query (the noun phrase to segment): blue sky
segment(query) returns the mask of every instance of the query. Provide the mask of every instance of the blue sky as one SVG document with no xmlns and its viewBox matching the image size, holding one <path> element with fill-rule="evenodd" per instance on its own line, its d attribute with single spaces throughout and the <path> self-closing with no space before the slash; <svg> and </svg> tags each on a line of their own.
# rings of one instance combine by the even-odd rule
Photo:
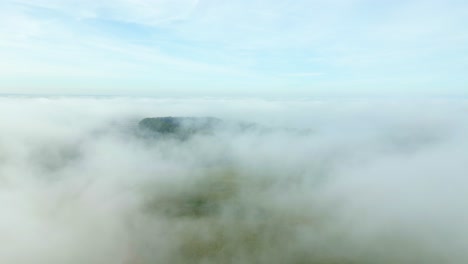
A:
<svg viewBox="0 0 468 264">
<path fill-rule="evenodd" d="M 1 0 L 0 5 L 0 93 L 145 95 L 162 96 L 383 96 L 391 95 L 406 96 L 468 96 L 468 2 L 463 0 L 372 0 L 300 0 L 294 1 L 262 0 L 56 0 Z"/>
</svg>

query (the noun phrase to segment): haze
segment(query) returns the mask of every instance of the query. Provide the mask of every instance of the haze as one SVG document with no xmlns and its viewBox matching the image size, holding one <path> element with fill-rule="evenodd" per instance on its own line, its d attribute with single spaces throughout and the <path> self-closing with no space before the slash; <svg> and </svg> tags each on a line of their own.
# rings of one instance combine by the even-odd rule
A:
<svg viewBox="0 0 468 264">
<path fill-rule="evenodd" d="M 228 99 L 72 98 L 2 97 L 0 101 L 1 136 L 0 141 L 0 231 L 1 235 L 0 263 L 97 263 L 375 263 L 463 263 L 467 261 L 468 230 L 465 221 L 468 216 L 466 171 L 468 152 L 466 137 L 468 105 L 466 100 L 422 100 L 418 101 L 392 100 L 292 100 Z M 252 122 L 270 129 L 238 131 L 227 128 L 185 139 L 144 137 L 135 126 L 141 118 L 153 116 L 215 116 L 223 120 Z"/>
<path fill-rule="evenodd" d="M 419 264 L 468 264 L 468 117 L 468 0 L 130 0 L 0 0 L 0 264 Z"/>
</svg>

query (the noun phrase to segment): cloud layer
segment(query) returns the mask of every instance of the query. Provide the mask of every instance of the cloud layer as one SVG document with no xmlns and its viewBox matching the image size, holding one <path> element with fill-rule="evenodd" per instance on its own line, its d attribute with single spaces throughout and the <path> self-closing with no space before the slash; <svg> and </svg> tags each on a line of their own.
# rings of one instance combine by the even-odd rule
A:
<svg viewBox="0 0 468 264">
<path fill-rule="evenodd" d="M 468 260 L 466 250 L 468 231 L 464 220 L 468 216 L 466 179 L 468 146 L 466 142 L 468 103 L 464 101 L 382 101 L 360 100 L 288 101 L 198 99 L 60 98 L 4 98 L 0 98 L 1 123 L 0 152 L 0 205 L 3 211 L 0 221 L 1 242 L 0 263 L 124 263 L 462 263 Z M 226 120 L 255 122 L 273 129 L 266 131 L 240 131 L 220 130 L 213 134 L 196 136 L 186 140 L 148 138 L 134 130 L 139 119 L 150 116 L 215 116 Z"/>
</svg>

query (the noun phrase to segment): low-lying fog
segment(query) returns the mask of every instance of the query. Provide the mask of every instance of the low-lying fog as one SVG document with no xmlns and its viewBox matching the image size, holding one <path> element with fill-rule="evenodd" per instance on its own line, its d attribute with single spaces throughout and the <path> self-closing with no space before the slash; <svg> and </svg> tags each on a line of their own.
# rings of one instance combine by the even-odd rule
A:
<svg viewBox="0 0 468 264">
<path fill-rule="evenodd" d="M 167 264 L 189 263 L 340 264 L 468 263 L 468 100 L 346 100 L 340 99 L 289 101 L 274 100 L 208 99 L 47 98 L 2 97 L 0 103 L 0 263 L 11 264 Z M 158 116 L 215 117 L 228 122 L 250 122 L 269 129 L 232 130 L 228 127 L 182 140 L 169 137 L 149 137 L 138 131 L 137 123 L 141 118 Z"/>
</svg>

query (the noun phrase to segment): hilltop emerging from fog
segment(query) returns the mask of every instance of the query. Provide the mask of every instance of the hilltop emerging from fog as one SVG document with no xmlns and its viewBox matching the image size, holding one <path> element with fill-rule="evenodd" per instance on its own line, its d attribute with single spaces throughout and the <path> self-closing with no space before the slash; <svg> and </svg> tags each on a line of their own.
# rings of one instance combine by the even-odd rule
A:
<svg viewBox="0 0 468 264">
<path fill-rule="evenodd" d="M 154 117 L 142 119 L 138 124 L 139 131 L 148 136 L 157 137 L 173 137 L 185 140 L 194 135 L 212 135 L 219 131 L 223 131 L 233 133 L 256 132 L 263 134 L 264 133 L 278 131 L 289 132 L 299 134 L 307 134 L 312 131 L 309 129 L 277 128 L 269 127 L 250 122 L 241 122 L 225 121 L 219 118 L 211 117 L 170 117 Z"/>
</svg>

